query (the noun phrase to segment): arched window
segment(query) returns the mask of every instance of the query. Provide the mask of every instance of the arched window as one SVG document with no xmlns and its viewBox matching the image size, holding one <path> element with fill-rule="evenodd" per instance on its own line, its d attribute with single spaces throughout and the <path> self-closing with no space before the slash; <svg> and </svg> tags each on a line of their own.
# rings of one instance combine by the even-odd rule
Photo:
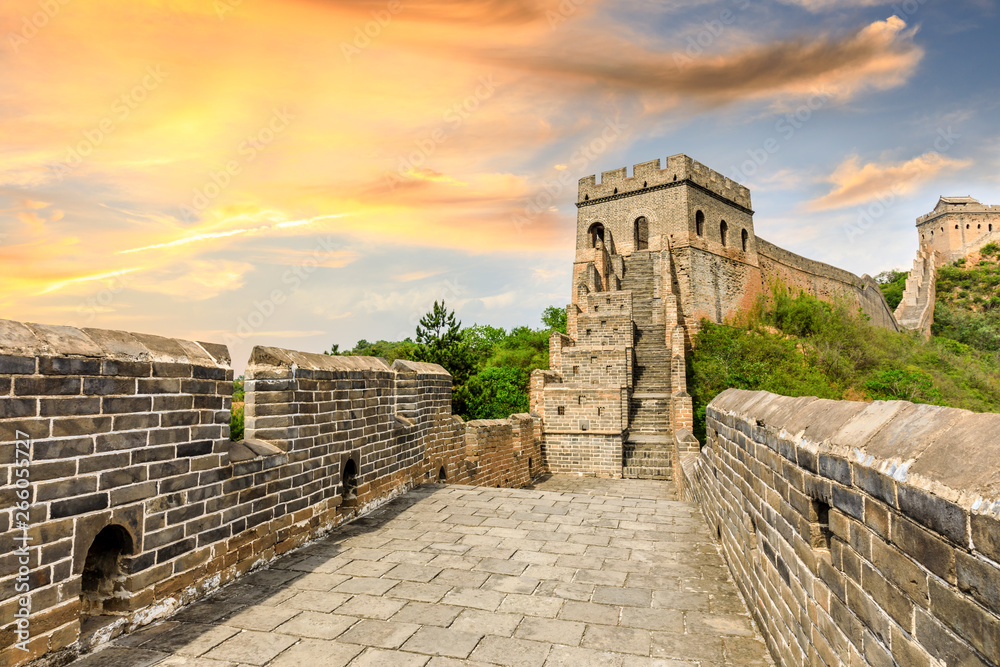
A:
<svg viewBox="0 0 1000 667">
<path fill-rule="evenodd" d="M 635 234 L 636 250 L 644 250 L 649 248 L 649 240 L 648 221 L 643 215 L 635 220 Z"/>
<path fill-rule="evenodd" d="M 88 550 L 83 568 L 81 586 L 81 594 L 82 613 L 86 616 L 98 616 L 105 614 L 104 603 L 120 598 L 120 593 L 126 590 L 125 586 L 127 577 L 125 557 L 133 553 L 134 546 L 132 538 L 126 529 L 118 525 L 108 525 L 97 534 Z"/>
<path fill-rule="evenodd" d="M 749 235 L 746 229 L 743 229 L 741 234 L 742 248 L 743 251 L 746 252 L 748 248 Z"/>
<path fill-rule="evenodd" d="M 699 210 L 696 213 L 696 232 L 697 236 L 702 237 L 704 234 L 704 223 L 705 217 L 703 212 Z"/>
<path fill-rule="evenodd" d="M 603 244 L 605 236 L 605 229 L 602 223 L 594 223 L 590 228 L 589 232 L 590 238 L 590 247 L 596 248 L 599 241 Z"/>
<path fill-rule="evenodd" d="M 728 225 L 725 220 L 722 220 L 720 224 L 720 237 L 721 243 L 724 247 L 727 245 L 727 241 Z"/>
</svg>

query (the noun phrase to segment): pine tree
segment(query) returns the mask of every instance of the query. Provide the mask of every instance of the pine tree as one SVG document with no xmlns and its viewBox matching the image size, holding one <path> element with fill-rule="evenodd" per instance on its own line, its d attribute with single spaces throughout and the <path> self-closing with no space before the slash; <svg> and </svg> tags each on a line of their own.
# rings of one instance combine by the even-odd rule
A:
<svg viewBox="0 0 1000 667">
<path fill-rule="evenodd" d="M 422 317 L 417 327 L 416 336 L 419 347 L 416 355 L 418 360 L 439 364 L 451 373 L 456 386 L 464 385 L 471 374 L 474 366 L 469 348 L 461 332 L 461 322 L 457 320 L 454 311 L 449 312 L 444 301 L 440 302 L 435 301 L 432 310 Z"/>
</svg>

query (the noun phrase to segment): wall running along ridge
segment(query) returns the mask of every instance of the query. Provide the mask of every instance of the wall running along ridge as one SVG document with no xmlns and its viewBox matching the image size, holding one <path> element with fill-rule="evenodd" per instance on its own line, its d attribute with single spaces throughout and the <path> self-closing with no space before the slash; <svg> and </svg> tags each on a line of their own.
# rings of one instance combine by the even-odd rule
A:
<svg viewBox="0 0 1000 667">
<path fill-rule="evenodd" d="M 1000 660 L 1000 475 L 995 463 L 1000 455 L 1000 416 L 897 401 L 868 403 L 789 397 L 731 389 L 719 395 L 708 407 L 708 439 L 700 454 L 684 457 L 685 491 L 698 500 L 721 545 L 735 579 L 779 664 L 789 665 L 894 665 L 910 667 L 998 665 Z"/>
<path fill-rule="evenodd" d="M 520 414 L 505 420 L 463 423 L 451 415 L 451 377 L 441 366 L 398 361 L 390 367 L 381 359 L 316 355 L 272 348 L 255 347 L 246 375 L 247 440 L 237 444 L 228 440 L 233 374 L 227 347 L 134 333 L 0 321 L 0 634 L 0 665 L 20 665 L 40 657 L 60 665 L 99 642 L 158 619 L 416 485 L 443 477 L 449 483 L 521 487 L 543 469 L 540 419 Z M 102 589 L 85 587 L 83 571 L 94 572 L 87 556 L 98 535 L 115 537 L 123 549 Z M 81 622 L 101 614 L 112 617 L 96 635 L 81 638 Z M 350 458 L 357 467 L 356 493 L 346 495 L 342 475 Z"/>
</svg>

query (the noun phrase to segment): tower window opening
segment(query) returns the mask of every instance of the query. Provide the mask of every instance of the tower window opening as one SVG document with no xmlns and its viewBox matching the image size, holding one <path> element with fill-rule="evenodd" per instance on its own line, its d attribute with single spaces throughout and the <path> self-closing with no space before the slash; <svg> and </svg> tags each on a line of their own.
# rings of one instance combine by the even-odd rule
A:
<svg viewBox="0 0 1000 667">
<path fill-rule="evenodd" d="M 696 233 L 698 237 L 703 237 L 704 233 L 704 225 L 705 217 L 703 212 L 699 210 L 696 213 L 695 220 L 696 218 Z"/>
<path fill-rule="evenodd" d="M 636 250 L 644 250 L 649 248 L 649 237 L 648 222 L 645 216 L 641 216 L 635 220 L 635 228 Z"/>
<path fill-rule="evenodd" d="M 599 243 L 603 244 L 605 239 L 605 229 L 602 223 L 596 223 L 591 226 L 589 231 L 591 247 L 596 248 Z"/>
<path fill-rule="evenodd" d="M 439 471 L 438 478 L 439 482 L 445 482 L 447 479 L 446 467 L 442 466 Z"/>
<path fill-rule="evenodd" d="M 557 414 L 561 416 L 565 415 L 565 406 L 558 406 L 557 409 Z"/>
<path fill-rule="evenodd" d="M 741 233 L 742 251 L 746 252 L 748 248 L 749 235 L 747 230 L 743 229 Z"/>
<path fill-rule="evenodd" d="M 727 246 L 727 241 L 728 225 L 725 220 L 722 220 L 720 224 L 720 238 L 722 246 Z"/>
</svg>

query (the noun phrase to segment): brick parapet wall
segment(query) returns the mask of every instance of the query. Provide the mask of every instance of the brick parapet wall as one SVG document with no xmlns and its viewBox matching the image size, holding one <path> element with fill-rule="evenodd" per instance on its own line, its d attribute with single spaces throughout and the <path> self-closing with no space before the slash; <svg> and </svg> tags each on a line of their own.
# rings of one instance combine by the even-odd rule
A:
<svg viewBox="0 0 1000 667">
<path fill-rule="evenodd" d="M 778 662 L 788 665 L 993 665 L 1000 663 L 1000 471 L 998 467 L 1000 416 L 901 402 L 864 403 L 783 397 L 763 392 L 726 391 L 708 406 L 708 439 L 699 456 L 687 455 L 680 464 L 691 495 L 700 502 L 737 582 Z"/>
<path fill-rule="evenodd" d="M 791 287 L 796 287 L 827 301 L 840 297 L 851 298 L 870 318 L 873 325 L 897 331 L 899 328 L 879 286 L 870 276 L 858 276 L 845 270 L 814 260 L 809 259 L 783 249 L 758 237 L 757 244 L 763 287 L 772 282 L 779 281 Z"/>
<path fill-rule="evenodd" d="M 228 440 L 233 374 L 226 346 L 115 331 L 84 330 L 0 321 L 0 515 L 0 665 L 20 665 L 50 653 L 48 660 L 65 661 L 91 646 L 80 639 L 83 566 L 95 537 L 107 526 L 126 535 L 126 556 L 114 599 L 103 599 L 103 612 L 119 618 L 99 636 L 105 638 L 156 620 L 415 485 L 438 480 L 442 468 L 447 482 L 521 487 L 544 468 L 540 419 L 522 414 L 495 423 L 466 425 L 451 414 L 451 375 L 436 365 L 353 357 L 329 357 L 272 348 L 254 348 L 246 383 L 247 440 L 238 444 Z M 18 649 L 17 618 L 22 596 L 30 600 L 28 652 Z M 341 472 L 350 456 L 359 464 L 357 499 L 345 498 Z M 29 525 L 30 546 L 24 572 L 17 552 L 20 520 Z M 17 466 L 19 443 L 29 437 L 27 466 Z M 17 486 L 20 467 L 29 470 L 26 485 Z M 18 515 L 21 489 L 26 493 L 24 516 Z M 29 591 L 16 589 L 20 574 Z"/>
<path fill-rule="evenodd" d="M 228 459 L 229 414 L 233 375 L 226 347 L 140 334 L 0 321 L 0 479 L 3 483 L 0 522 L 0 664 L 19 664 L 75 643 L 80 632 L 81 575 L 91 542 L 100 531 L 112 524 L 122 526 L 132 543 L 128 586 L 113 603 L 115 613 L 171 605 L 171 601 L 187 595 L 200 573 L 223 568 L 225 543 L 252 518 L 219 498 L 240 475 L 253 479 L 250 471 L 235 472 Z M 27 652 L 20 649 L 15 616 L 24 597 L 29 603 Z M 21 550 L 22 524 L 27 525 L 27 548 Z"/>
</svg>

